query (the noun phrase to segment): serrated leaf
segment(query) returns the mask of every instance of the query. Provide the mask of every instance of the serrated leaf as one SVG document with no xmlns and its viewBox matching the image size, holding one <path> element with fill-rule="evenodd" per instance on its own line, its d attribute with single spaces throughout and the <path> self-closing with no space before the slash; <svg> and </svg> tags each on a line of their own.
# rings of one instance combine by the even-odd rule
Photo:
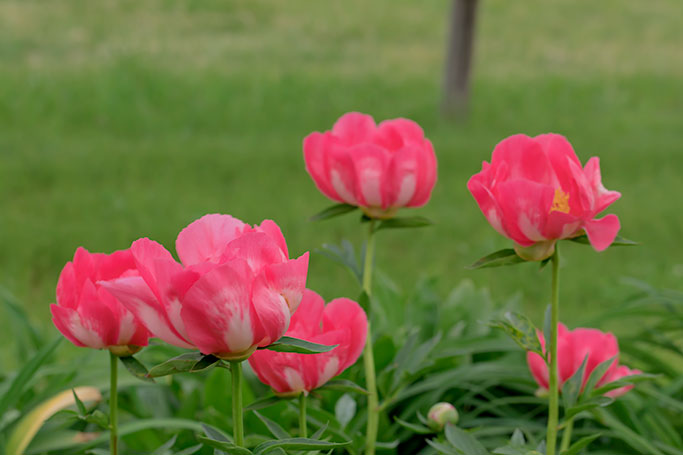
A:
<svg viewBox="0 0 683 455">
<path fill-rule="evenodd" d="M 569 379 L 564 384 L 562 388 L 562 397 L 565 408 L 571 408 L 576 402 L 582 387 L 584 374 L 588 359 L 588 354 L 586 354 L 581 365 Z"/>
<path fill-rule="evenodd" d="M 264 416 L 256 411 L 252 411 L 257 417 L 267 428 L 275 438 L 280 439 L 286 439 L 291 438 L 291 435 L 286 431 L 277 423 Z"/>
<path fill-rule="evenodd" d="M 140 362 L 132 356 L 125 357 L 120 357 L 120 360 L 129 372 L 135 377 L 141 380 L 154 383 L 155 382 L 153 378 L 148 376 L 148 371 L 146 367 Z"/>
<path fill-rule="evenodd" d="M 395 416 L 394 419 L 398 424 L 407 429 L 417 434 L 431 434 L 435 432 L 429 428 L 425 426 L 411 423 L 403 420 Z"/>
<path fill-rule="evenodd" d="M 561 455 L 575 455 L 579 453 L 583 449 L 596 439 L 602 435 L 599 433 L 593 435 L 587 436 L 580 439 L 569 447 L 569 448 L 561 453 Z"/>
<path fill-rule="evenodd" d="M 266 408 L 277 404 L 281 402 L 287 398 L 283 398 L 276 396 L 267 396 L 269 397 L 264 397 L 256 400 L 252 402 L 243 409 L 246 411 L 253 411 Z"/>
<path fill-rule="evenodd" d="M 174 374 L 192 372 L 200 372 L 213 367 L 220 359 L 210 355 L 206 356 L 197 351 L 182 354 L 150 369 L 148 375 L 150 378 L 154 378 Z"/>
<path fill-rule="evenodd" d="M 490 326 L 502 329 L 521 347 L 526 351 L 537 353 L 543 357 L 544 353 L 537 334 L 537 330 L 529 318 L 522 314 L 513 312 L 509 312 L 505 314 L 505 320 L 494 321 Z"/>
<path fill-rule="evenodd" d="M 328 352 L 336 348 L 339 345 L 331 345 L 331 346 L 314 343 L 300 339 L 287 336 L 284 336 L 275 342 L 267 346 L 258 348 L 259 349 L 265 349 L 278 352 L 288 352 L 304 354 L 314 354 Z"/>
<path fill-rule="evenodd" d="M 292 438 L 274 441 L 268 441 L 261 444 L 254 448 L 254 455 L 261 455 L 269 452 L 277 448 L 281 448 L 287 450 L 326 450 L 343 447 L 350 445 L 352 441 L 342 442 L 342 443 L 317 440 L 305 438 Z"/>
<path fill-rule="evenodd" d="M 381 221 L 375 229 L 377 231 L 384 229 L 409 228 L 417 228 L 429 226 L 434 225 L 433 221 L 432 221 L 425 217 L 421 216 L 414 216 L 410 217 L 397 217 Z"/>
<path fill-rule="evenodd" d="M 621 236 L 617 235 L 614 240 L 609 246 L 634 246 L 639 245 L 639 243 L 628 239 Z M 580 244 L 591 245 L 587 235 L 583 235 L 568 239 L 569 240 Z"/>
<path fill-rule="evenodd" d="M 315 390 L 320 391 L 330 390 L 357 393 L 367 395 L 368 391 L 359 385 L 349 380 L 345 379 L 335 379 L 328 381 L 325 385 Z"/>
<path fill-rule="evenodd" d="M 468 455 L 488 455 L 488 452 L 484 446 L 471 434 L 451 424 L 447 424 L 445 430 L 445 436 L 449 443 L 459 450 Z"/>
<path fill-rule="evenodd" d="M 359 208 L 353 205 L 341 203 L 330 206 L 326 208 L 309 218 L 310 222 L 320 221 L 329 219 L 349 213 Z"/>
<path fill-rule="evenodd" d="M 197 438 L 202 444 L 218 449 L 231 455 L 253 455 L 253 452 L 245 448 L 239 447 L 229 442 L 215 440 L 208 437 L 199 435 Z"/>
<path fill-rule="evenodd" d="M 527 262 L 516 254 L 515 249 L 502 249 L 481 258 L 467 268 L 467 269 L 472 270 L 495 267 L 515 265 L 521 263 Z"/>
</svg>

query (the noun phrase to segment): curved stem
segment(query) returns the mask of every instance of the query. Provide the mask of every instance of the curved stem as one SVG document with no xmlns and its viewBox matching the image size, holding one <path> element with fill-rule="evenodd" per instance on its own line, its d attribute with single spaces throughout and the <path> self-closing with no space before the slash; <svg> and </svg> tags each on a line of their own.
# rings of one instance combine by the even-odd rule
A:
<svg viewBox="0 0 683 455">
<path fill-rule="evenodd" d="M 365 455 L 374 455 L 379 423 L 379 402 L 376 383 L 376 379 L 375 366 L 372 347 L 371 314 L 371 303 L 368 303 L 368 332 L 365 346 L 363 356 L 366 380 L 366 388 L 368 391 L 368 416 L 366 434 L 366 442 Z M 372 295 L 372 272 L 374 257 L 374 234 L 375 220 L 371 220 L 369 224 L 363 272 L 363 289 L 369 297 Z M 370 297 L 367 302 L 371 302 Z"/>
<path fill-rule="evenodd" d="M 244 446 L 243 413 L 242 392 L 241 382 L 242 384 L 242 370 L 241 361 L 230 362 L 231 369 L 232 383 L 233 422 L 233 432 L 234 444 L 240 447 Z"/>
<path fill-rule="evenodd" d="M 118 377 L 118 357 L 110 352 L 110 398 L 109 402 L 110 410 L 110 449 L 111 455 L 118 455 L 118 393 L 117 389 Z"/>
<path fill-rule="evenodd" d="M 299 423 L 300 437 L 306 438 L 308 437 L 307 432 L 306 407 L 307 398 L 306 393 L 302 392 L 299 397 Z"/>
<path fill-rule="evenodd" d="M 573 428 L 574 420 L 572 417 L 567 423 L 565 428 L 563 431 L 563 435 L 561 444 L 560 449 L 560 453 L 568 449 L 571 443 L 571 436 Z"/>
<path fill-rule="evenodd" d="M 559 319 L 559 253 L 558 246 L 556 243 L 554 255 L 551 257 L 552 267 L 552 287 L 551 310 L 551 325 L 550 329 L 551 335 L 550 343 L 549 388 L 549 410 L 546 440 L 546 455 L 555 455 L 556 451 L 559 408 L 558 400 L 559 392 L 558 388 L 557 345 L 557 330 Z"/>
</svg>

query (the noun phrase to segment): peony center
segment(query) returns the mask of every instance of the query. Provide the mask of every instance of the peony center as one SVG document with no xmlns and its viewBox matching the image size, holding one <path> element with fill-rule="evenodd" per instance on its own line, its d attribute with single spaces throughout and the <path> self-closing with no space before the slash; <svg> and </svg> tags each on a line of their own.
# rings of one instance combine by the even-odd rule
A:
<svg viewBox="0 0 683 455">
<path fill-rule="evenodd" d="M 564 192 L 558 187 L 555 191 L 553 201 L 549 212 L 558 211 L 567 214 L 570 212 L 569 199 L 569 194 Z"/>
</svg>

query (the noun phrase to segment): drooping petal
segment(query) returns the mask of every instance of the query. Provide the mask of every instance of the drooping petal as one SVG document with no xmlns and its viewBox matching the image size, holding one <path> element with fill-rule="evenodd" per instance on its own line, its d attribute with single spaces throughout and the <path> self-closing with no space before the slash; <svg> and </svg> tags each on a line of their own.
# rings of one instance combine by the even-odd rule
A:
<svg viewBox="0 0 683 455">
<path fill-rule="evenodd" d="M 620 227 L 620 223 L 618 217 L 612 213 L 600 219 L 595 219 L 584 222 L 584 228 L 591 244 L 596 251 L 602 251 L 609 247 L 615 239 Z"/>
<path fill-rule="evenodd" d="M 250 273 L 245 261 L 233 260 L 220 265 L 198 279 L 185 295 L 181 312 L 189 338 L 199 349 L 202 353 L 223 356 L 247 352 L 255 343 L 254 334 L 255 317 L 250 304 Z"/>
<path fill-rule="evenodd" d="M 215 214 L 208 214 L 193 222 L 181 231 L 176 240 L 176 250 L 181 261 L 186 267 L 203 262 L 211 262 L 218 263 L 228 243 L 240 236 L 249 226 L 237 219 L 229 215 Z"/>
<path fill-rule="evenodd" d="M 602 185 L 599 161 L 599 157 L 591 157 L 584 168 L 584 173 L 589 184 L 592 188 L 595 194 L 596 205 L 593 209 L 595 215 L 601 212 L 614 202 L 621 197 L 621 193 L 616 191 L 609 191 Z"/>
</svg>

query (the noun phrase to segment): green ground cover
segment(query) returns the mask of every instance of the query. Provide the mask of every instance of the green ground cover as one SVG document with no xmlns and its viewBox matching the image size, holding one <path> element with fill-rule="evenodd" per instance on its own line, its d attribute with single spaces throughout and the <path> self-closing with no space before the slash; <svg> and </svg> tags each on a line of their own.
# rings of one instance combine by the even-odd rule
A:
<svg viewBox="0 0 683 455">
<path fill-rule="evenodd" d="M 407 288 L 421 277 L 436 277 L 444 293 L 466 277 L 490 289 L 496 301 L 520 290 L 527 308 L 542 309 L 549 297 L 547 269 L 535 276 L 527 266 L 503 270 L 470 272 L 463 267 L 486 253 L 510 245 L 488 226 L 464 185 L 499 140 L 516 132 L 566 134 L 584 163 L 592 155 L 600 156 L 605 186 L 624 195 L 611 209 L 621 217 L 623 235 L 642 242 L 641 247 L 614 249 L 598 255 L 579 245 L 565 246 L 562 294 L 564 320 L 577 324 L 596 308 L 614 306 L 627 293 L 619 278 L 634 277 L 657 286 L 681 288 L 683 258 L 680 254 L 683 121 L 683 53 L 678 0 L 483 2 L 480 12 L 471 115 L 465 124 L 439 119 L 438 104 L 449 2 L 396 0 L 331 2 L 177 1 L 0 1 L 0 283 L 24 302 L 34 320 L 47 325 L 58 272 L 79 244 L 97 252 L 125 248 L 137 237 L 148 236 L 172 247 L 177 231 L 206 212 L 229 213 L 253 224 L 270 217 L 281 225 L 293 254 L 345 239 L 361 242 L 355 216 L 316 225 L 305 219 L 328 204 L 304 171 L 300 140 L 311 131 L 328 129 L 339 115 L 352 109 L 370 113 L 379 119 L 403 116 L 419 121 L 433 141 L 439 161 L 439 180 L 430 205 L 413 213 L 432 217 L 437 226 L 417 232 L 385 232 L 378 241 L 378 267 Z M 328 297 L 355 295 L 357 289 L 347 272 L 318 255 L 312 257 L 308 286 Z"/>
</svg>

